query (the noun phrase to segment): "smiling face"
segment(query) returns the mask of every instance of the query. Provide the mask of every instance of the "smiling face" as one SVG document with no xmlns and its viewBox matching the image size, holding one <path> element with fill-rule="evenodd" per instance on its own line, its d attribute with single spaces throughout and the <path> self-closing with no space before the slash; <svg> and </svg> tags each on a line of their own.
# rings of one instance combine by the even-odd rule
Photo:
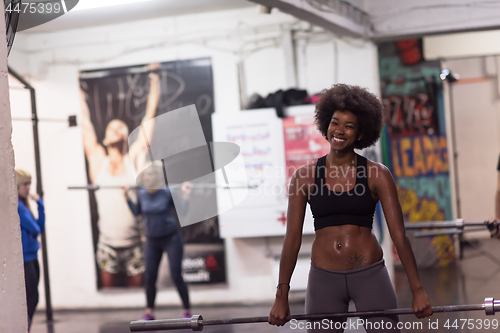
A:
<svg viewBox="0 0 500 333">
<path fill-rule="evenodd" d="M 361 137 L 359 133 L 359 127 L 357 117 L 352 113 L 348 111 L 335 111 L 332 117 L 327 133 L 327 138 L 331 145 L 332 150 L 337 150 L 354 149 L 355 144 Z"/>
</svg>

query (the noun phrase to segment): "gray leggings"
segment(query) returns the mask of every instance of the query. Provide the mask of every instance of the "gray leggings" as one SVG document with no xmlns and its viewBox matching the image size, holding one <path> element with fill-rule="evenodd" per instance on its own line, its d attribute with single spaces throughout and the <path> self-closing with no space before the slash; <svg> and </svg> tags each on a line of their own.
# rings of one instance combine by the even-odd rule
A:
<svg viewBox="0 0 500 333">
<path fill-rule="evenodd" d="M 333 271 L 320 268 L 311 264 L 307 289 L 305 306 L 307 314 L 313 314 L 347 312 L 350 299 L 354 301 L 357 311 L 383 310 L 397 308 L 397 299 L 383 259 L 379 262 L 358 269 L 346 271 Z M 365 323 L 364 327 L 368 333 L 401 332 L 397 328 L 398 316 L 385 316 L 383 317 L 375 317 L 359 318 Z M 346 322 L 346 318 L 340 318 L 335 326 L 331 323 L 320 325 L 326 321 L 308 323 L 311 328 L 306 331 L 309 333 L 324 333 L 329 332 L 344 333 L 341 323 Z M 387 329 L 390 324 L 393 329 Z M 356 326 L 350 328 L 362 328 Z"/>
</svg>

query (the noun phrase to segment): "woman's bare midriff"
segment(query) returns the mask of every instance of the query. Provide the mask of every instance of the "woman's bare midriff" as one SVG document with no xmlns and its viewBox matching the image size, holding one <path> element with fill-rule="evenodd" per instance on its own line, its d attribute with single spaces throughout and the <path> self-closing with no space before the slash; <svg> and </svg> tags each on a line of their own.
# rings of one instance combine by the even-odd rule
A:
<svg viewBox="0 0 500 333">
<path fill-rule="evenodd" d="M 353 225 L 342 225 L 340 226 L 334 226 L 326 227 L 316 231 L 316 236 L 312 248 L 312 263 L 317 267 L 329 270 L 346 271 L 360 268 L 368 266 L 381 260 L 383 256 L 383 251 L 376 238 L 372 233 L 370 228 Z"/>
</svg>

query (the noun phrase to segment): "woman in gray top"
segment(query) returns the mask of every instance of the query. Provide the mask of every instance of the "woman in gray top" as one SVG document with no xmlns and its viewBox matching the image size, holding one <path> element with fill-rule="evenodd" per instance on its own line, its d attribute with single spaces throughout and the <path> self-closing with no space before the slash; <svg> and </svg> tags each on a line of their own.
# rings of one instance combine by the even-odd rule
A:
<svg viewBox="0 0 500 333">
<path fill-rule="evenodd" d="M 177 204 L 182 202 L 182 207 L 175 207 L 172 193 L 168 187 L 158 186 L 162 183 L 162 168 L 157 165 L 153 165 L 142 173 L 143 188 L 138 191 L 137 203 L 132 202 L 128 194 L 128 187 L 122 187 L 129 207 L 134 215 L 142 215 L 145 225 L 146 236 L 145 249 L 145 286 L 147 302 L 147 308 L 142 320 L 154 320 L 153 312 L 155 307 L 156 285 L 159 267 L 163 252 L 167 253 L 169 260 L 170 274 L 177 288 L 183 304 L 185 318 L 191 318 L 189 297 L 187 285 L 183 279 L 181 267 L 183 255 L 183 240 L 174 214 L 172 210 L 177 208 L 178 213 L 185 214 L 187 207 L 187 201 L 190 191 L 188 182 L 182 185 L 182 200 L 176 200 Z"/>
</svg>

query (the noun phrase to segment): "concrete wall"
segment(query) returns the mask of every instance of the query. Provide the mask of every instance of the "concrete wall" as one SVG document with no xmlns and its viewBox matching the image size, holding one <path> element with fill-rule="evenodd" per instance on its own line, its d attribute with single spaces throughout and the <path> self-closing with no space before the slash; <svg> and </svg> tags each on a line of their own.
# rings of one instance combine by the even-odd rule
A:
<svg viewBox="0 0 500 333">
<path fill-rule="evenodd" d="M 240 107 L 238 64 L 243 68 L 244 98 L 256 92 L 262 95 L 293 86 L 289 70 L 294 48 L 298 86 L 314 93 L 336 82 L 359 84 L 378 94 L 378 71 L 375 45 L 366 41 L 336 38 L 293 17 L 274 11 L 269 15 L 259 14 L 255 8 L 147 20 L 54 33 L 25 34 L 13 53 L 23 56 L 11 64 L 36 87 L 39 118 L 63 119 L 80 112 L 78 93 L 78 71 L 85 70 L 211 56 L 214 76 L 215 112 L 222 113 L 238 112 Z M 42 172 L 44 184 L 47 221 L 46 226 L 53 304 L 55 308 L 142 307 L 145 301 L 142 290 L 130 291 L 97 292 L 88 196 L 84 191 L 67 191 L 68 186 L 86 183 L 81 128 L 70 128 L 64 123 L 46 122 L 40 121 L 40 136 Z M 282 238 L 254 239 L 226 239 L 227 285 L 190 288 L 193 304 L 229 302 L 259 302 L 273 300 L 276 282 L 272 276 L 272 255 L 280 252 Z M 180 305 L 176 290 L 162 290 L 157 297 L 157 305 Z M 14 126 L 15 137 L 22 137 L 30 131 L 24 121 L 15 121 Z M 21 151 L 32 149 L 30 140 L 14 142 L 15 149 Z M 13 116 L 22 111 L 22 94 L 17 94 L 13 101 L 19 108 L 13 109 Z M 31 152 L 15 161 L 19 165 L 30 165 Z M 288 32 L 293 29 L 300 31 L 293 34 L 293 43 L 284 44 Z M 311 236 L 303 241 L 306 255 L 312 240 Z M 41 288 L 40 308 L 44 306 L 43 288 Z"/>
<path fill-rule="evenodd" d="M 0 233 L 1 237 L 0 250 L 0 332 L 8 333 L 27 332 L 27 324 L 26 295 L 24 280 L 24 273 L 19 216 L 17 212 L 17 189 L 14 168 L 14 153 L 11 138 L 12 125 L 10 112 L 6 41 L 4 33 L 0 33 L 0 101 L 0 157 L 0 212 Z M 5 27 L 3 6 L 0 12 L 0 26 Z"/>
</svg>

